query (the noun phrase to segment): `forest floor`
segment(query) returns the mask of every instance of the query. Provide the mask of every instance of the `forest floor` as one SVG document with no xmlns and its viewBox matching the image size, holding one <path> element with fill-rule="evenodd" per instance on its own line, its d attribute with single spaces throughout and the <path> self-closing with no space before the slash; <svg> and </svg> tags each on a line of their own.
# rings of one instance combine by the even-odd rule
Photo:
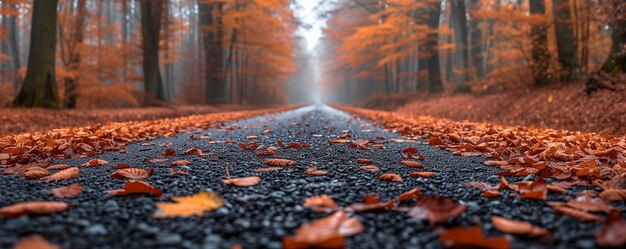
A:
<svg viewBox="0 0 626 249">
<path fill-rule="evenodd" d="M 195 105 L 191 106 L 154 107 L 136 108 L 96 109 L 74 109 L 54 110 L 39 108 L 0 108 L 0 135 L 5 134 L 16 134 L 28 132 L 46 131 L 48 130 L 66 127 L 76 127 L 93 125 L 98 123 L 136 121 L 150 120 L 166 118 L 173 118 L 194 115 L 259 108 L 258 107 L 239 105 L 228 105 L 214 106 Z"/>
<path fill-rule="evenodd" d="M 584 92 L 585 84 L 580 83 L 570 85 L 551 87 L 521 91 L 511 91 L 488 94 L 460 94 L 448 96 L 404 95 L 382 96 L 369 99 L 359 105 L 366 108 L 394 111 L 407 114 L 445 118 L 458 121 L 468 120 L 474 122 L 486 122 L 504 125 L 515 125 L 541 128 L 564 129 L 573 131 L 592 132 L 613 135 L 626 135 L 626 84 L 618 84 L 616 91 L 601 90 L 589 95 Z"/>
<path fill-rule="evenodd" d="M 115 123 L 77 129 L 62 129 L 28 135 L 5 136 L 0 141 L 0 248 L 39 248 L 52 244 L 67 248 L 343 248 L 440 248 L 446 246 L 461 248 L 589 248 L 626 245 L 626 221 L 622 217 L 626 209 L 626 139 L 569 132 L 451 121 L 341 106 L 319 106 L 233 112 L 137 122 Z"/>
</svg>

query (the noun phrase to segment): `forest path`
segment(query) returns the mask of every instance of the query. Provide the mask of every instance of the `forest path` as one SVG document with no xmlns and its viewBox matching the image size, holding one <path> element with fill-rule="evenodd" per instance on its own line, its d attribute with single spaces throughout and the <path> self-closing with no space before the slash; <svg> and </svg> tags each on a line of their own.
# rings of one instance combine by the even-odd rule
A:
<svg viewBox="0 0 626 249">
<path fill-rule="evenodd" d="M 552 232 L 557 240 L 550 244 L 509 236 L 514 248 L 570 248 L 595 246 L 593 234 L 601 225 L 576 221 L 572 217 L 558 215 L 543 202 L 517 198 L 504 191 L 502 198 L 489 199 L 480 196 L 482 191 L 465 185 L 466 181 L 498 183 L 497 168 L 484 166 L 485 158 L 456 156 L 447 151 L 414 141 L 392 141 L 403 137 L 324 105 L 316 105 L 282 113 L 256 117 L 234 122 L 228 125 L 231 129 L 211 129 L 199 132 L 183 133 L 171 138 L 158 138 L 149 146 L 138 143 L 127 146 L 126 153 L 108 152 L 96 157 L 109 161 L 109 165 L 87 168 L 81 167 L 81 173 L 76 179 L 55 183 L 25 180 L 18 175 L 0 175 L 0 207 L 19 202 L 37 200 L 62 200 L 51 195 L 49 189 L 79 182 L 87 191 L 74 198 L 63 200 L 76 204 L 63 213 L 36 217 L 23 216 L 15 219 L 0 219 L 0 248 L 8 248 L 20 238 L 33 234 L 40 234 L 50 241 L 65 248 L 228 248 L 237 243 L 246 248 L 280 248 L 283 237 L 293 235 L 300 225 L 330 215 L 316 212 L 301 205 L 307 197 L 327 194 L 343 207 L 362 202 L 367 193 L 380 195 L 381 200 L 386 201 L 414 188 L 419 188 L 424 195 L 447 196 L 468 207 L 464 213 L 444 227 L 481 225 L 488 236 L 503 235 L 491 225 L 490 216 L 496 215 L 511 219 L 528 221 Z M 400 211 L 385 211 L 373 213 L 356 212 L 350 216 L 358 218 L 365 228 L 363 232 L 346 238 L 346 246 L 352 248 L 441 248 L 436 229 L 425 221 L 417 220 Z M 192 195 L 202 190 L 213 190 L 226 202 L 225 206 L 200 217 L 158 219 L 152 218 L 156 202 L 168 202 L 170 196 L 183 196 Z M 108 177 L 115 169 L 109 166 L 123 163 L 140 168 L 155 167 L 155 173 L 145 180 L 165 193 L 160 197 L 137 196 L 119 197 L 110 196 L 104 191 L 123 187 L 124 180 Z M 259 145 L 278 147 L 276 154 L 298 163 L 275 172 L 254 172 L 258 168 L 267 167 L 264 163 L 267 157 L 258 157 L 255 150 L 243 150 L 237 145 L 251 141 L 247 136 L 259 136 L 254 141 Z M 384 149 L 361 149 L 328 142 L 345 133 L 351 134 L 350 140 L 365 139 L 384 146 Z M 402 166 L 401 151 L 408 146 L 416 147 L 424 158 L 424 168 L 418 169 Z M 226 164 L 232 177 L 260 176 L 262 180 L 258 185 L 247 187 L 235 187 L 224 184 Z M 190 176 L 169 174 L 170 163 L 175 160 L 190 160 L 192 165 L 174 167 L 180 170 L 189 170 Z M 220 160 L 189 155 L 184 155 L 184 151 L 193 147 L 216 153 Z M 381 172 L 361 170 L 357 158 L 371 159 Z M 165 157 L 159 154 L 167 149 L 173 149 L 178 153 L 167 162 L 152 163 L 147 160 Z M 384 173 L 396 173 L 404 179 L 403 183 L 382 181 L 377 178 Z M 317 165 L 319 169 L 329 171 L 327 176 L 311 176 L 303 172 L 312 165 Z M 235 143 L 208 144 L 206 139 L 189 139 L 190 135 L 199 136 L 210 133 L 212 141 L 235 140 Z M 279 140 L 287 144 L 294 142 L 311 144 L 305 148 L 279 148 Z M 408 175 L 416 171 L 431 171 L 437 174 L 431 178 L 415 178 Z M 54 161 L 78 166 L 93 158 L 79 158 Z M 547 201 L 564 200 L 564 196 L 550 193 Z M 412 207 L 414 202 L 402 203 L 399 207 Z M 273 131 L 263 135 L 264 129 Z M 511 178 L 514 182 L 523 178 Z"/>
</svg>

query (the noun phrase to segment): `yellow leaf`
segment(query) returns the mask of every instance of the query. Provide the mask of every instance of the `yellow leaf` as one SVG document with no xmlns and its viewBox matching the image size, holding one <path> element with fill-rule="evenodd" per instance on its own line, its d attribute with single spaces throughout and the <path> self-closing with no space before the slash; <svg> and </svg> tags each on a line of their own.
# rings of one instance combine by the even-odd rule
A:
<svg viewBox="0 0 626 249">
<path fill-rule="evenodd" d="M 183 217 L 194 216 L 192 215 L 202 216 L 205 211 L 211 211 L 223 206 L 224 204 L 220 197 L 214 192 L 205 192 L 203 191 L 191 196 L 177 197 L 171 197 L 171 199 L 177 203 L 159 202 L 156 204 L 158 209 L 153 216 L 156 218 Z"/>
<path fill-rule="evenodd" d="M 552 103 L 553 99 L 553 97 L 554 96 L 550 95 L 548 97 L 548 103 Z"/>
</svg>

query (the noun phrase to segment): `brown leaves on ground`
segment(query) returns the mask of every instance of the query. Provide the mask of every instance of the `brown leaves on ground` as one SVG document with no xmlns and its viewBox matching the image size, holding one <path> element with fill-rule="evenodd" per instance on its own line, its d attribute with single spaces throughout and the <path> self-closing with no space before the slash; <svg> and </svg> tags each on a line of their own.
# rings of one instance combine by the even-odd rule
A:
<svg viewBox="0 0 626 249">
<path fill-rule="evenodd" d="M 425 171 L 421 172 L 413 172 L 409 174 L 409 176 L 414 177 L 430 178 L 435 176 L 435 173 L 433 172 L 428 172 Z"/>
<path fill-rule="evenodd" d="M 626 220 L 623 219 L 620 210 L 612 210 L 607 217 L 603 227 L 595 233 L 596 242 L 599 246 L 604 247 L 620 247 L 626 245 Z"/>
<path fill-rule="evenodd" d="M 343 211 L 338 211 L 333 214 L 324 218 L 313 221 L 313 222 L 301 225 L 296 231 L 296 234 L 292 236 L 283 237 L 283 246 L 285 249 L 308 248 L 344 248 L 344 236 L 351 236 L 362 232 L 364 228 L 360 221 L 356 218 L 350 218 Z"/>
<path fill-rule="evenodd" d="M 313 211 L 318 212 L 331 212 L 337 210 L 339 207 L 335 201 L 330 197 L 327 195 L 323 195 L 319 196 L 315 196 L 306 198 L 302 206 L 306 207 L 310 207 Z"/>
<path fill-rule="evenodd" d="M 62 202 L 46 201 L 29 201 L 15 204 L 0 208 L 0 217 L 11 218 L 18 217 L 24 215 L 44 215 L 57 213 L 65 211 L 70 205 L 66 203 Z"/>
<path fill-rule="evenodd" d="M 85 190 L 79 183 L 75 183 L 68 186 L 61 187 L 57 188 L 54 188 L 50 190 L 52 194 L 53 195 L 59 198 L 74 198 Z"/>
<path fill-rule="evenodd" d="M 606 200 L 611 201 L 626 201 L 626 189 L 606 189 L 601 192 L 600 193 L 600 197 L 601 197 Z"/>
<path fill-rule="evenodd" d="M 20 173 L 24 178 L 29 179 L 38 179 L 49 175 L 49 171 L 47 169 L 40 167 L 29 167 L 29 168 L 24 171 L 25 172 Z"/>
<path fill-rule="evenodd" d="M 446 247 L 463 248 L 474 248 L 497 249 L 507 249 L 511 248 L 510 243 L 505 237 L 486 238 L 480 226 L 475 226 L 471 227 L 457 227 L 451 228 L 441 233 L 440 240 Z"/>
<path fill-rule="evenodd" d="M 93 159 L 87 162 L 82 164 L 82 166 L 87 167 L 95 167 L 104 165 L 109 163 L 108 161 L 100 159 Z"/>
<path fill-rule="evenodd" d="M 398 182 L 403 182 L 403 181 L 402 177 L 397 174 L 393 173 L 385 173 L 379 176 L 379 180 L 385 181 Z"/>
<path fill-rule="evenodd" d="M 31 236 L 20 239 L 15 245 L 13 245 L 12 249 L 60 249 L 60 247 L 53 244 L 49 242 L 43 237 L 40 235 L 31 235 Z"/>
<path fill-rule="evenodd" d="M 313 165 L 314 166 L 310 166 L 305 172 L 307 175 L 320 176 L 324 176 L 328 174 L 328 172 L 323 170 L 318 170 L 317 166 Z"/>
<path fill-rule="evenodd" d="M 79 175 L 80 171 L 78 167 L 73 167 L 58 172 L 49 176 L 44 177 L 39 179 L 45 182 L 50 182 L 66 180 L 72 179 Z"/>
<path fill-rule="evenodd" d="M 582 210 L 567 206 L 567 204 L 558 202 L 550 202 L 552 203 L 547 203 L 558 213 L 564 214 L 575 218 L 581 221 L 589 221 L 598 222 L 602 219 L 599 216 L 592 214 Z"/>
<path fill-rule="evenodd" d="M 376 166 L 372 165 L 367 165 L 359 167 L 364 170 L 375 172 L 381 171 L 380 170 L 380 168 Z"/>
<path fill-rule="evenodd" d="M 129 179 L 142 180 L 147 178 L 150 176 L 154 173 L 154 168 L 150 168 L 150 170 L 148 170 L 137 168 L 127 168 L 125 169 L 121 169 L 116 171 L 110 175 L 111 178 L 116 179 L 128 178 Z"/>
<path fill-rule="evenodd" d="M 174 166 L 185 166 L 190 165 L 193 163 L 187 160 L 176 160 L 178 161 L 174 161 L 169 165 Z"/>
<path fill-rule="evenodd" d="M 419 188 L 415 188 L 411 190 L 403 193 L 398 196 L 400 202 L 407 201 L 418 197 L 422 194 L 420 189 Z"/>
<path fill-rule="evenodd" d="M 428 220 L 431 224 L 442 223 L 459 216 L 467 209 L 467 205 L 462 205 L 457 203 L 453 200 L 449 198 L 437 196 L 419 196 L 416 201 L 416 206 L 409 211 L 408 215 L 412 217 L 420 220 L 424 219 Z"/>
<path fill-rule="evenodd" d="M 241 187 L 245 187 L 252 186 L 259 184 L 261 182 L 261 178 L 258 176 L 252 176 L 248 177 L 236 178 L 222 180 L 225 184 L 233 186 Z"/>
<path fill-rule="evenodd" d="M 116 196 L 123 196 L 137 194 L 149 194 L 155 196 L 161 196 L 163 191 L 145 182 L 137 180 L 127 180 L 124 185 L 124 189 L 119 189 L 107 190 L 108 194 Z"/>
<path fill-rule="evenodd" d="M 296 162 L 292 160 L 284 159 L 266 159 L 264 163 L 271 166 L 288 166 L 296 164 Z"/>
<path fill-rule="evenodd" d="M 545 200 L 548 191 L 546 182 L 542 179 L 535 181 L 526 181 L 518 182 L 516 185 L 520 193 L 520 197 L 527 199 L 540 200 Z"/>
<path fill-rule="evenodd" d="M 491 216 L 491 220 L 495 228 L 501 232 L 532 237 L 541 237 L 551 235 L 548 231 L 539 227 L 534 226 L 528 222 L 511 220 L 502 217 L 496 216 Z"/>
<path fill-rule="evenodd" d="M 265 167 L 261 168 L 258 168 L 253 171 L 257 172 L 266 172 L 279 171 L 285 169 L 282 167 Z"/>
<path fill-rule="evenodd" d="M 400 164 L 402 164 L 408 167 L 419 168 L 423 167 L 423 164 L 419 162 L 415 161 L 411 161 L 405 160 L 400 162 L 402 163 Z"/>
<path fill-rule="evenodd" d="M 258 152 L 256 155 L 260 157 L 263 156 L 278 156 L 278 154 L 272 151 L 261 151 L 263 152 Z"/>
<path fill-rule="evenodd" d="M 360 159 L 356 159 L 357 164 L 358 163 L 369 164 L 373 163 L 373 161 L 369 159 L 365 159 L 361 158 Z"/>
<path fill-rule="evenodd" d="M 370 194 L 369 194 L 364 197 L 363 203 L 355 203 L 346 208 L 346 211 L 353 212 L 355 211 L 360 212 L 375 212 L 388 210 L 395 207 L 395 201 L 392 199 L 386 202 L 381 202 L 379 196 Z"/>
<path fill-rule="evenodd" d="M 205 192 L 203 191 L 191 196 L 179 197 L 170 197 L 176 203 L 164 202 L 155 203 L 158 209 L 152 217 L 159 218 L 184 217 L 195 216 L 202 216 L 205 211 L 211 211 L 223 206 L 224 204 L 221 198 L 214 192 Z"/>
<path fill-rule="evenodd" d="M 175 150 L 170 148 L 171 149 L 167 149 L 164 151 L 159 153 L 162 155 L 165 156 L 170 156 L 172 157 L 177 155 L 176 151 Z"/>
</svg>

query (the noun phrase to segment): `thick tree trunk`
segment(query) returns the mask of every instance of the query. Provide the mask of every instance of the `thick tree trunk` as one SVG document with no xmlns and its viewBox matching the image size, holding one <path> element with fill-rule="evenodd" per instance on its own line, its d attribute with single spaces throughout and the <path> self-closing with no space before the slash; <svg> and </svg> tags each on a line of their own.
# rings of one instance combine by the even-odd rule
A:
<svg viewBox="0 0 626 249">
<path fill-rule="evenodd" d="M 549 52 L 547 48 L 548 39 L 546 23 L 544 22 L 540 24 L 534 24 L 531 28 L 531 45 L 532 47 L 530 64 L 533 75 L 535 85 L 540 86 L 549 84 L 551 81 L 548 71 L 550 64 Z M 530 6 L 530 14 L 543 15 L 545 14 L 545 5 L 544 0 L 529 0 Z"/>
<path fill-rule="evenodd" d="M 16 92 L 19 88 L 20 84 L 22 80 L 18 72 L 21 66 L 20 59 L 20 53 L 17 40 L 18 36 L 17 24 L 16 19 L 18 18 L 14 15 L 7 16 L 7 25 L 9 29 L 8 44 L 8 49 L 11 56 L 12 71 L 13 71 L 15 75 L 14 84 L 14 88 Z M 11 7 L 16 8 L 13 4 Z"/>
<path fill-rule="evenodd" d="M 441 79 L 440 65 L 439 56 L 439 51 L 437 47 L 438 41 L 438 32 L 430 32 L 427 39 L 426 46 L 426 50 L 429 54 L 428 63 L 428 91 L 431 93 L 437 93 L 443 91 L 443 87 Z M 441 11 L 441 2 L 435 2 L 432 7 L 429 11 L 428 16 L 428 26 L 431 31 L 437 30 L 439 26 Z"/>
<path fill-rule="evenodd" d="M 480 9 L 479 0 L 470 0 L 471 15 L 470 24 L 470 31 L 471 57 L 477 78 L 482 78 L 485 73 L 485 62 L 483 51 L 483 43 L 482 32 L 479 26 L 480 23 L 479 18 L 476 12 Z"/>
<path fill-rule="evenodd" d="M 78 0 L 77 5 L 77 12 L 75 18 L 73 34 L 74 38 L 71 45 L 67 67 L 68 68 L 73 71 L 78 71 L 81 63 L 81 57 L 80 44 L 82 44 L 84 39 L 85 19 L 87 14 L 86 7 L 86 0 Z M 77 103 L 78 95 L 78 77 L 70 77 L 65 79 L 65 90 L 64 107 L 69 108 L 75 108 Z"/>
<path fill-rule="evenodd" d="M 222 38 L 223 30 L 221 17 L 214 17 L 212 12 L 215 10 L 219 10 L 222 8 L 221 3 L 215 3 L 211 4 L 199 2 L 200 20 L 200 31 L 203 37 L 205 60 L 205 100 L 207 104 L 221 104 L 226 103 L 226 83 L 225 72 L 223 68 L 223 51 Z M 207 31 L 207 27 L 213 27 L 215 31 Z"/>
<path fill-rule="evenodd" d="M 465 0 L 450 0 L 451 10 L 451 20 L 453 24 L 454 34 L 454 38 L 456 49 L 456 53 L 460 58 L 457 63 L 457 69 L 461 75 L 459 75 L 457 82 L 457 87 L 460 87 L 464 85 L 468 79 L 467 70 L 469 66 L 468 39 L 468 31 L 466 13 Z"/>
<path fill-rule="evenodd" d="M 578 56 L 575 42 L 576 40 L 573 31 L 573 29 L 570 5 L 569 0 L 553 0 L 553 12 L 555 21 L 555 25 L 557 48 L 558 60 L 563 69 L 562 74 L 565 80 L 571 78 L 580 68 L 580 62 Z"/>
<path fill-rule="evenodd" d="M 159 44 L 161 21 L 163 6 L 163 0 L 147 0 L 141 2 L 142 41 L 143 49 L 143 61 L 144 83 L 145 91 L 149 97 L 143 103 L 147 105 L 155 105 L 150 98 L 155 98 L 160 101 L 165 101 L 164 86 L 159 66 Z"/>
<path fill-rule="evenodd" d="M 611 49 L 608 57 L 604 63 L 601 70 L 605 72 L 610 74 L 615 75 L 619 73 L 626 73 L 626 19 L 621 18 L 615 21 L 611 28 L 612 28 L 612 36 L 611 34 L 612 44 Z M 626 7 L 626 4 L 622 3 L 623 7 Z M 615 12 L 619 12 L 616 9 Z"/>
<path fill-rule="evenodd" d="M 13 101 L 14 106 L 32 107 L 61 108 L 61 106 L 56 84 L 55 79 L 55 59 L 56 37 L 57 10 L 58 0 L 34 0 L 33 5 L 31 36 L 28 65 L 25 79 L 20 91 Z"/>
</svg>

